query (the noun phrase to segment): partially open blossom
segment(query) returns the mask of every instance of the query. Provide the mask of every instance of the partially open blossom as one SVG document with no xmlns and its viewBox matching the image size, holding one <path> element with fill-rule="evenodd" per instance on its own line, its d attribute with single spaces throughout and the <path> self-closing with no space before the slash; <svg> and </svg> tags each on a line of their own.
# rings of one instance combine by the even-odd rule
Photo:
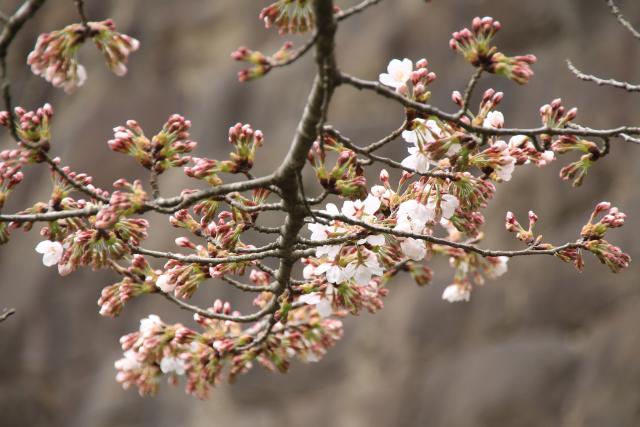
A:
<svg viewBox="0 0 640 427">
<path fill-rule="evenodd" d="M 443 292 L 442 299 L 451 303 L 464 301 L 468 302 L 470 299 L 470 289 L 466 286 L 455 283 L 454 284 L 447 286 Z"/>
<path fill-rule="evenodd" d="M 68 94 L 84 84 L 87 78 L 86 69 L 77 62 L 77 53 L 80 47 L 88 38 L 92 38 L 100 51 L 104 54 L 108 66 L 116 75 L 123 76 L 126 72 L 126 64 L 129 54 L 139 48 L 139 42 L 135 39 L 115 31 L 115 25 L 112 20 L 99 22 L 89 22 L 86 27 L 81 23 L 72 24 L 61 30 L 41 34 L 38 38 L 35 48 L 29 55 L 27 61 L 33 73 L 41 76 L 51 83 L 56 87 L 62 87 Z"/>
</svg>

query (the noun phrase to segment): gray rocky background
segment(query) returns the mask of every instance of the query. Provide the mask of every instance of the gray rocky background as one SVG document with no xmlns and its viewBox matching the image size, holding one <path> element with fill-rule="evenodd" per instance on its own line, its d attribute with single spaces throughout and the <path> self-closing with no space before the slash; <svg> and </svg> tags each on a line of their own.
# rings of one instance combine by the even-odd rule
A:
<svg viewBox="0 0 640 427">
<path fill-rule="evenodd" d="M 232 386 L 220 386 L 205 403 L 183 395 L 181 388 L 164 387 L 156 398 L 139 398 L 135 391 L 122 391 L 114 379 L 113 361 L 120 356 L 118 337 L 137 328 L 140 317 L 156 312 L 169 322 L 189 319 L 155 297 L 132 302 L 117 321 L 99 317 L 95 303 L 102 287 L 113 282 L 110 274 L 81 271 L 66 279 L 43 267 L 33 248 L 39 239 L 36 232 L 17 236 L 0 251 L 0 306 L 16 307 L 18 313 L 0 326 L 0 426 L 130 427 L 209 426 L 480 426 L 630 427 L 640 425 L 640 271 L 637 264 L 616 276 L 590 256 L 583 274 L 556 260 L 542 257 L 513 259 L 509 274 L 477 290 L 468 304 L 448 304 L 439 299 L 452 274 L 444 262 L 437 263 L 434 284 L 421 290 L 404 277 L 394 281 L 383 312 L 346 321 L 345 338 L 322 362 L 312 365 L 295 364 L 288 375 L 273 374 L 257 369 Z M 228 56 L 239 44 L 270 52 L 283 42 L 273 31 L 264 31 L 256 15 L 268 1 L 228 0 L 87 0 L 91 19 L 114 18 L 120 30 L 141 39 L 142 49 L 132 56 L 130 73 L 122 80 L 109 73 L 92 47 L 83 48 L 82 59 L 90 74 L 86 86 L 70 97 L 28 73 L 24 61 L 39 32 L 55 30 L 76 19 L 71 0 L 50 0 L 16 41 L 10 57 L 16 101 L 30 109 L 50 100 L 56 109 L 53 150 L 74 168 L 95 173 L 97 183 L 106 188 L 116 177 L 136 178 L 134 163 L 107 149 L 112 127 L 135 117 L 150 134 L 171 114 L 177 111 L 193 121 L 193 138 L 200 142 L 198 153 L 214 157 L 227 153 L 226 128 L 240 120 L 263 130 L 267 139 L 256 166 L 256 173 L 267 173 L 285 154 L 313 75 L 310 56 L 295 66 L 274 72 L 261 81 L 240 85 L 235 80 L 236 65 Z M 482 80 L 480 90 L 491 86 L 506 93 L 502 109 L 510 126 L 538 126 L 538 107 L 560 95 L 567 105 L 580 106 L 580 123 L 602 127 L 638 123 L 639 97 L 577 81 L 565 68 L 564 58 L 572 58 L 577 66 L 594 73 L 634 81 L 640 81 L 639 43 L 615 22 L 602 0 L 434 0 L 430 5 L 418 0 L 389 0 L 348 21 L 340 28 L 338 57 L 343 70 L 373 80 L 392 57 L 428 58 L 439 78 L 432 87 L 434 103 L 450 109 L 450 90 L 463 88 L 472 70 L 447 47 L 451 32 L 469 24 L 474 16 L 492 15 L 504 24 L 496 42 L 507 53 L 535 53 L 539 58 L 532 83 L 522 88 L 505 79 Z M 531 208 L 540 216 L 539 230 L 556 243 L 573 239 L 595 203 L 608 199 L 629 215 L 628 225 L 610 237 L 635 258 L 640 258 L 640 147 L 615 141 L 610 158 L 595 167 L 582 188 L 574 189 L 556 177 L 567 156 L 547 169 L 530 168 L 499 188 L 499 195 L 487 214 L 487 247 L 517 248 L 502 226 L 507 208 L 522 216 Z M 402 111 L 390 102 L 346 88 L 340 89 L 330 112 L 331 122 L 358 142 L 366 143 L 388 133 L 400 123 Z M 50 182 L 46 170 L 33 170 L 22 191 L 11 203 L 14 209 L 47 197 Z M 640 2 L 620 0 L 620 5 L 633 22 L 640 23 Z M 176 176 L 163 181 L 164 192 L 175 194 L 184 182 Z M 155 232 L 148 247 L 169 247 L 167 237 Z M 231 291 L 202 290 L 204 300 L 220 295 L 234 299 Z M 10 12 L 18 0 L 0 0 L 0 10 Z M 388 148 L 387 154 L 398 154 L 397 146 Z"/>
</svg>

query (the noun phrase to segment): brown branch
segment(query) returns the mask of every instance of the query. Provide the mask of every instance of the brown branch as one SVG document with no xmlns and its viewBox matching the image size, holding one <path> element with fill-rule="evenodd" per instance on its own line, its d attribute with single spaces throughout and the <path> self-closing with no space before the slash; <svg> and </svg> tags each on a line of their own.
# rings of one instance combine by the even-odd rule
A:
<svg viewBox="0 0 640 427">
<path fill-rule="evenodd" d="M 342 83 L 351 85 L 355 88 L 362 90 L 370 90 L 386 98 L 394 100 L 398 102 L 405 107 L 416 111 L 425 115 L 437 117 L 442 120 L 452 122 L 464 129 L 470 132 L 481 135 L 502 136 L 525 135 L 533 138 L 540 135 L 573 135 L 587 137 L 618 137 L 624 133 L 631 135 L 640 135 L 640 127 L 635 127 L 621 126 L 616 128 L 595 130 L 597 129 L 590 129 L 548 128 L 543 126 L 536 128 L 489 128 L 475 126 L 464 122 L 457 118 L 455 114 L 447 113 L 435 107 L 428 104 L 423 104 L 409 99 L 374 81 L 370 81 L 359 79 L 341 72 L 340 77 Z"/>
<path fill-rule="evenodd" d="M 579 79 L 585 81 L 594 83 L 600 86 L 609 86 L 622 89 L 629 92 L 640 92 L 640 85 L 633 84 L 623 81 L 618 81 L 614 79 L 605 79 L 599 78 L 593 75 L 589 75 L 582 72 L 574 66 L 570 60 L 566 60 L 569 70 Z"/>
<path fill-rule="evenodd" d="M 426 172 L 422 173 L 417 171 L 414 169 L 407 167 L 392 159 L 376 155 L 368 152 L 362 147 L 356 145 L 351 142 L 350 139 L 342 135 L 332 127 L 326 125 L 325 131 L 333 135 L 342 143 L 349 148 L 357 153 L 361 154 L 373 161 L 384 163 L 393 168 L 402 170 L 421 176 L 454 180 L 458 180 L 458 177 L 454 174 L 436 171 L 437 172 Z"/>
<path fill-rule="evenodd" d="M 75 5 L 79 16 L 84 27 L 88 29 L 88 19 L 85 12 L 84 5 L 84 0 L 74 0 Z"/>
<path fill-rule="evenodd" d="M 417 239 L 430 243 L 455 248 L 462 249 L 468 252 L 474 252 L 484 257 L 495 257 L 502 256 L 511 257 L 531 255 L 554 255 L 564 250 L 584 246 L 581 242 L 568 243 L 549 249 L 536 249 L 536 247 L 531 247 L 524 250 L 509 251 L 505 250 L 493 250 L 485 249 L 472 245 L 427 235 L 412 233 L 374 225 L 364 222 L 352 219 L 343 215 L 332 215 L 325 212 L 317 211 L 315 215 L 328 219 L 341 221 L 348 224 L 355 225 L 373 232 L 392 235 L 398 237 L 405 237 Z"/>
<path fill-rule="evenodd" d="M 472 76 L 467 85 L 465 92 L 463 96 L 463 104 L 461 108 L 455 115 L 459 119 L 464 116 L 467 112 L 469 108 L 469 104 L 474 90 L 483 73 L 483 68 L 477 68 L 475 72 Z"/>
<path fill-rule="evenodd" d="M 259 311 L 249 315 L 240 316 L 228 315 L 221 313 L 217 313 L 210 310 L 206 310 L 194 305 L 189 304 L 181 300 L 170 294 L 158 290 L 156 293 L 162 296 L 166 299 L 172 302 L 182 309 L 187 310 L 207 318 L 227 321 L 231 321 L 239 323 L 250 323 L 258 320 L 266 315 L 271 313 L 273 309 L 277 304 L 275 303 L 276 297 L 272 298 L 271 302 Z"/>
<path fill-rule="evenodd" d="M 364 0 L 359 4 L 336 14 L 335 19 L 339 22 L 348 18 L 354 15 L 362 12 L 371 6 L 375 5 L 381 2 L 381 0 Z"/>
<path fill-rule="evenodd" d="M 280 253 L 278 250 L 268 250 L 263 252 L 241 255 L 227 256 L 219 258 L 212 258 L 193 255 L 185 255 L 168 252 L 159 251 L 147 249 L 140 247 L 132 247 L 131 252 L 158 258 L 171 259 L 187 263 L 200 264 L 212 266 L 221 264 L 239 262 L 245 262 L 268 258 L 269 257 L 279 257 Z"/>
<path fill-rule="evenodd" d="M 385 145 L 399 137 L 402 133 L 407 128 L 408 122 L 405 120 L 400 127 L 388 135 L 378 141 L 361 148 L 363 154 L 368 154 L 381 148 Z"/>
<path fill-rule="evenodd" d="M 60 211 L 53 211 L 44 213 L 30 214 L 4 214 L 0 215 L 0 222 L 14 222 L 18 223 L 33 222 L 46 222 L 69 218 L 77 218 L 93 216 L 98 213 L 99 209 L 100 208 L 91 206 L 83 209 L 79 209 Z"/>
</svg>

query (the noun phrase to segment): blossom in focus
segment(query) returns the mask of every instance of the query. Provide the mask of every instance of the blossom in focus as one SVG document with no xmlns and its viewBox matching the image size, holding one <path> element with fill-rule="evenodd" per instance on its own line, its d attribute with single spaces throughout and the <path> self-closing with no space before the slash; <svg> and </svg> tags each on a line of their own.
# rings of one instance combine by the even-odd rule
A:
<svg viewBox="0 0 640 427">
<path fill-rule="evenodd" d="M 410 80 L 413 69 L 413 62 L 409 59 L 406 58 L 402 60 L 394 59 L 390 61 L 387 67 L 387 73 L 381 73 L 379 76 L 379 82 L 387 86 L 393 87 L 396 91 L 400 92 L 404 86 L 406 90 L 406 83 Z"/>
<path fill-rule="evenodd" d="M 48 267 L 58 264 L 62 257 L 64 250 L 61 242 L 46 240 L 41 242 L 36 246 L 35 251 L 43 255 L 43 264 Z"/>
<path fill-rule="evenodd" d="M 483 127 L 488 128 L 502 128 L 504 124 L 504 118 L 503 114 L 499 111 L 490 111 L 485 118 L 483 123 Z"/>
</svg>

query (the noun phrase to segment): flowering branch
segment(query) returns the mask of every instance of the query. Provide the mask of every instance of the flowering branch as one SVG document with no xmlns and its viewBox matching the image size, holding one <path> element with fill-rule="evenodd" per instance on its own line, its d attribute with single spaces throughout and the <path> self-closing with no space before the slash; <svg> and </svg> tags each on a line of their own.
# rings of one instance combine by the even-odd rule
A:
<svg viewBox="0 0 640 427">
<path fill-rule="evenodd" d="M 530 211 L 526 228 L 510 212 L 506 214 L 505 228 L 526 246 L 520 250 L 493 250 L 480 247 L 485 219 L 482 212 L 494 197 L 498 185 L 510 180 L 514 171 L 525 165 L 546 166 L 562 154 L 575 153 L 579 158 L 561 169 L 561 178 L 580 186 L 591 167 L 609 153 L 611 137 L 639 143 L 640 127 L 593 129 L 574 123 L 578 109 L 566 109 L 559 98 L 539 108 L 542 126 L 522 129 L 504 127 L 505 117 L 497 108 L 505 94 L 488 88 L 475 109 L 473 102 L 475 87 L 485 73 L 496 74 L 525 85 L 533 75 L 534 55 L 505 56 L 492 42 L 502 24 L 488 17 L 474 19 L 470 28 L 454 32 L 449 45 L 475 68 L 463 94 L 454 91 L 451 98 L 458 109 L 451 114 L 428 103 L 436 76 L 426 60 L 392 59 L 376 83 L 340 73 L 335 56 L 335 36 L 339 23 L 381 1 L 367 0 L 342 12 L 329 0 L 276 0 L 259 13 L 267 28 L 274 26 L 281 34 L 313 32 L 309 41 L 296 51 L 288 41 L 272 57 L 241 47 L 231 57 L 252 65 L 238 74 L 242 82 L 295 62 L 314 47 L 316 71 L 306 103 L 285 158 L 273 172 L 256 178 L 252 170 L 266 137 L 248 124 L 238 123 L 229 128 L 228 139 L 232 151 L 223 159 L 194 157 L 197 142 L 190 139 L 191 122 L 178 114 L 171 115 L 161 129 L 151 137 L 135 119 L 116 127 L 108 148 L 129 158 L 148 172 L 148 182 L 116 180 L 111 191 L 95 188 L 89 175 L 72 170 L 50 155 L 53 109 L 48 104 L 38 110 L 11 109 L 10 95 L 5 96 L 6 112 L 0 112 L 0 124 L 15 136 L 16 146 L 0 153 L 0 207 L 22 181 L 25 166 L 43 163 L 50 165 L 53 186 L 50 198 L 14 214 L 0 214 L 0 243 L 6 243 L 15 229 L 29 230 L 39 221 L 44 239 L 35 247 L 45 266 L 56 266 L 63 277 L 84 266 L 113 271 L 120 280 L 104 288 L 98 301 L 102 316 L 117 317 L 131 299 L 156 293 L 192 315 L 198 331 L 179 324 L 167 324 L 154 314 L 140 321 L 140 329 L 121 338 L 124 357 L 116 362 L 117 379 L 125 388 L 135 385 L 141 394 L 154 394 L 163 374 L 173 383 L 185 375 L 187 392 L 203 399 L 224 374 L 231 381 L 257 361 L 268 369 L 286 371 L 294 356 L 306 362 L 317 361 L 342 335 L 341 316 L 381 310 L 389 280 L 404 271 L 420 286 L 429 284 L 434 274 L 428 262 L 439 255 L 447 258 L 453 271 L 452 283 L 443 290 L 442 298 L 448 302 L 468 301 L 475 287 L 506 272 L 509 258 L 533 255 L 552 255 L 582 271 L 583 253 L 589 252 L 616 274 L 629 266 L 630 256 L 604 238 L 610 229 L 624 226 L 625 215 L 605 201 L 597 205 L 575 241 L 553 246 L 534 231 L 539 217 Z M 28 60 L 33 72 L 69 92 L 82 85 L 87 73 L 77 61 L 77 50 L 91 38 L 114 73 L 124 74 L 129 54 L 138 49 L 138 41 L 116 31 L 114 21 L 88 22 L 82 0 L 74 0 L 81 22 L 40 36 Z M 329 115 L 333 93 L 342 85 L 372 91 L 405 107 L 403 125 L 378 141 L 360 147 L 330 124 Z M 199 307 L 187 301 L 213 278 L 253 296 L 251 314 L 243 314 L 218 298 L 211 307 Z M 150 211 L 162 213 L 181 234 L 174 242 L 181 253 L 144 248 L 151 224 L 141 216 Z M 197 190 L 186 188 L 178 195 L 164 198 L 159 189 L 163 173 L 175 167 L 207 187 Z M 379 162 L 402 172 L 396 182 L 384 168 L 378 172 L 379 183 L 372 186 L 365 167 Z M 307 197 L 302 178 L 308 164 L 322 189 L 316 197 Z M 400 160 L 374 153 L 400 139 L 409 154 Z M 278 212 L 283 218 L 280 228 L 260 225 L 264 212 Z M 253 245 L 250 230 L 275 237 L 269 244 Z M 90 200 L 73 198 L 79 193 Z"/>
</svg>

